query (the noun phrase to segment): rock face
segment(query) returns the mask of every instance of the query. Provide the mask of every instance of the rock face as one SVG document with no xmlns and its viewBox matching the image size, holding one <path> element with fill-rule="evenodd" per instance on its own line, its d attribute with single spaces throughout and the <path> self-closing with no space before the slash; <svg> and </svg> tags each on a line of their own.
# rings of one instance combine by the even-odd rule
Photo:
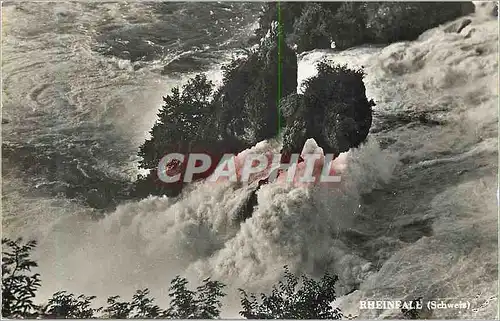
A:
<svg viewBox="0 0 500 321">
<path fill-rule="evenodd" d="M 337 155 L 361 144 L 366 138 L 372 123 L 372 106 L 376 105 L 373 101 L 369 101 L 366 97 L 362 71 L 350 70 L 343 66 L 331 66 L 322 62 L 318 67 L 318 75 L 306 81 L 306 89 L 303 95 L 297 94 L 291 95 L 282 101 L 281 108 L 287 124 L 284 134 L 283 154 L 298 153 L 308 138 L 313 138 L 326 153 L 333 153 Z"/>
<path fill-rule="evenodd" d="M 243 200 L 237 207 L 233 213 L 232 217 L 236 222 L 240 223 L 251 217 L 253 213 L 255 208 L 258 204 L 257 195 L 257 191 L 260 187 L 260 185 L 255 185 L 250 187 L 249 186 L 246 196 Z"/>
</svg>

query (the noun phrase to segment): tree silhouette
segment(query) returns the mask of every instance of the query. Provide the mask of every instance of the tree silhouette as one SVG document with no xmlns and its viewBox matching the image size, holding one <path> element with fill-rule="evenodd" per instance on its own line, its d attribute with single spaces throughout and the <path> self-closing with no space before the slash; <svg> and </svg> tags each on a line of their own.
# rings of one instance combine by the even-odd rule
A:
<svg viewBox="0 0 500 321">
<path fill-rule="evenodd" d="M 273 286 L 272 293 L 268 295 L 261 293 L 259 302 L 255 294 L 247 294 L 245 290 L 240 289 L 242 310 L 239 314 L 248 319 L 338 319 L 342 318 L 342 314 L 339 309 L 332 307 L 332 303 L 336 298 L 334 287 L 338 279 L 337 277 L 326 274 L 319 280 L 315 280 L 304 275 L 300 278 L 290 273 L 289 269 L 285 265 L 285 276 L 283 281 L 279 281 L 277 285 Z"/>
<path fill-rule="evenodd" d="M 51 318 L 102 318 L 125 319 L 144 318 L 165 319 L 220 319 L 225 284 L 207 277 L 195 290 L 189 290 L 187 279 L 180 276 L 175 277 L 171 282 L 169 290 L 170 303 L 168 309 L 161 309 L 150 296 L 149 289 L 137 290 L 130 302 L 120 300 L 120 296 L 109 296 L 106 307 L 94 307 L 95 296 L 76 295 L 63 291 L 55 292 L 46 304 L 38 305 L 33 303 L 40 281 L 40 274 L 29 274 L 30 269 L 38 266 L 29 257 L 36 244 L 34 240 L 23 244 L 21 239 L 15 240 L 3 239 L 2 280 L 2 317 L 7 318 L 36 318 L 40 319 Z M 284 279 L 274 286 L 270 295 L 262 294 L 260 303 L 254 294 L 249 295 L 240 288 L 242 309 L 240 314 L 249 319 L 261 318 L 270 319 L 337 319 L 343 316 L 341 312 L 330 305 L 336 299 L 335 288 L 337 277 L 326 274 L 318 281 L 304 275 L 300 278 L 294 275 L 285 267 Z"/>
<path fill-rule="evenodd" d="M 39 307 L 34 303 L 35 293 L 41 285 L 40 275 L 37 273 L 32 273 L 31 269 L 37 267 L 37 263 L 29 258 L 31 252 L 37 244 L 35 240 L 23 244 L 22 237 L 14 241 L 3 237 L 2 245 L 2 315 L 17 318 L 31 317 Z"/>
</svg>

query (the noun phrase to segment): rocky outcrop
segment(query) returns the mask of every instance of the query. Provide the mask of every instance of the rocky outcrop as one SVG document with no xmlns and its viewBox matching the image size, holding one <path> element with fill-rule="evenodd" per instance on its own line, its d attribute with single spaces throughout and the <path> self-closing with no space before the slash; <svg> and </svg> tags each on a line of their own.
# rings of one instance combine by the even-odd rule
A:
<svg viewBox="0 0 500 321">
<path fill-rule="evenodd" d="M 361 144 L 366 138 L 372 123 L 372 108 L 375 104 L 366 98 L 362 71 L 351 70 L 343 66 L 331 66 L 322 62 L 318 67 L 318 75 L 306 81 L 306 89 L 303 95 L 294 94 L 282 101 L 281 108 L 287 124 L 284 134 L 283 154 L 298 153 L 308 138 L 313 138 L 325 152 L 337 155 Z"/>
<path fill-rule="evenodd" d="M 224 83 L 214 97 L 214 102 L 217 106 L 217 117 L 219 121 L 220 131 L 226 136 L 240 137 L 250 145 L 278 135 L 281 117 L 278 110 L 278 103 L 281 98 L 296 91 L 297 83 L 297 58 L 295 53 L 290 47 L 286 45 L 275 24 L 273 28 L 263 40 L 259 47 L 246 58 L 235 60 L 226 70 Z"/>
<path fill-rule="evenodd" d="M 451 25 L 444 29 L 444 32 L 449 33 L 459 33 L 472 22 L 472 20 L 467 18 L 468 19 L 463 19 L 462 21 L 451 24 Z"/>
</svg>

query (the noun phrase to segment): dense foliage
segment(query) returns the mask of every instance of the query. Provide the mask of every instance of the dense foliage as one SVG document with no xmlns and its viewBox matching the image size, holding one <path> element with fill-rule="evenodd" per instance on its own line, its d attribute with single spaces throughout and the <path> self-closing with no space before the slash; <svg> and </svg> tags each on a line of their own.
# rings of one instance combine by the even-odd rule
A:
<svg viewBox="0 0 500 321">
<path fill-rule="evenodd" d="M 257 40 L 263 38 L 271 27 L 273 21 L 279 21 L 283 27 L 284 34 L 289 34 L 293 32 L 294 24 L 296 17 L 300 16 L 301 13 L 304 7 L 304 2 L 267 2 L 262 6 L 262 10 L 259 19 L 259 26 L 256 30 L 255 33 Z"/>
<path fill-rule="evenodd" d="M 197 175 L 195 179 L 204 178 L 210 174 L 224 153 L 236 153 L 262 140 L 274 137 L 279 133 L 282 118 L 278 110 L 280 98 L 296 91 L 297 83 L 297 58 L 295 52 L 283 42 L 279 27 L 276 23 L 269 31 L 257 50 L 249 52 L 248 56 L 236 59 L 224 68 L 223 85 L 214 92 L 213 84 L 203 75 L 198 75 L 183 86 L 182 91 L 175 87 L 164 99 L 164 104 L 160 110 L 157 121 L 150 132 L 151 136 L 140 148 L 139 154 L 141 158 L 140 167 L 149 171 L 148 175 L 139 177 L 135 187 L 135 195 L 141 198 L 150 194 L 158 195 L 177 196 L 183 188 L 183 182 L 165 184 L 158 179 L 157 167 L 163 157 L 169 153 L 180 153 L 185 155 L 193 152 L 211 154 L 213 167 L 203 175 Z M 181 182 L 187 161 L 181 164 L 173 164 L 181 174 Z"/>
<path fill-rule="evenodd" d="M 166 154 L 175 152 L 186 155 L 193 152 L 200 152 L 212 155 L 212 168 L 203 175 L 198 175 L 194 179 L 208 177 L 224 153 L 236 153 L 262 140 L 277 136 L 284 129 L 284 152 L 299 152 L 305 139 L 312 137 L 328 152 L 339 153 L 359 145 L 365 138 L 371 125 L 371 108 L 374 104 L 366 99 L 362 72 L 349 70 L 344 67 L 321 65 L 318 76 L 306 82 L 304 95 L 296 95 L 297 77 L 297 56 L 287 42 L 296 44 L 298 52 L 315 48 L 329 48 L 332 41 L 340 49 L 368 42 L 380 43 L 413 39 L 428 28 L 472 11 L 474 6 L 468 3 L 436 2 L 373 2 L 301 2 L 264 4 L 260 20 L 260 26 L 256 33 L 262 39 L 257 49 L 247 55 L 234 60 L 224 70 L 223 85 L 215 91 L 212 83 L 203 75 L 199 75 L 189 81 L 182 89 L 175 88 L 164 99 L 164 104 L 158 115 L 158 119 L 151 131 L 151 136 L 140 148 L 140 167 L 149 171 L 148 175 L 139 178 L 136 184 L 135 195 L 141 197 L 149 194 L 175 196 L 182 191 L 185 162 L 168 164 L 181 174 L 181 182 L 166 184 L 158 179 L 157 166 Z M 284 115 L 281 111 L 289 108 L 296 110 L 293 117 Z"/>
<path fill-rule="evenodd" d="M 151 131 L 152 138 L 146 141 L 141 147 L 140 154 L 143 158 L 141 166 L 151 171 L 150 177 L 137 183 L 137 190 L 151 192 L 151 186 L 156 187 L 155 193 L 173 196 L 182 190 L 182 184 L 170 185 L 153 181 L 156 177 L 156 166 L 167 152 L 178 152 L 184 154 L 191 152 L 202 152 L 211 154 L 214 166 L 224 153 L 236 153 L 262 140 L 275 137 L 283 126 L 283 154 L 300 152 L 306 140 L 313 137 L 326 153 L 338 154 L 360 145 L 366 138 L 371 125 L 373 101 L 367 100 L 363 79 L 364 73 L 360 70 L 352 70 L 344 66 L 331 65 L 325 62 L 319 64 L 317 75 L 305 81 L 303 94 L 296 94 L 297 61 L 294 53 L 289 48 L 285 48 L 286 55 L 282 59 L 282 63 L 278 62 L 277 46 L 271 35 L 261 45 L 261 49 L 247 57 L 234 60 L 224 71 L 224 82 L 221 88 L 215 92 L 213 100 L 209 100 L 212 84 L 203 76 L 198 76 L 185 85 L 182 94 L 175 88 L 171 95 L 164 98 L 165 104 L 159 113 L 159 119 Z M 279 71 L 283 75 L 281 81 L 275 76 Z M 186 166 L 186 161 L 178 167 Z"/>
<path fill-rule="evenodd" d="M 150 171 L 149 176 L 139 178 L 136 188 L 136 196 L 146 196 L 150 193 L 162 195 L 175 196 L 181 191 L 183 186 L 182 179 L 178 182 L 169 184 L 159 181 L 156 170 L 161 159 L 168 153 L 175 153 L 187 154 L 191 152 L 206 152 L 203 146 L 213 146 L 219 137 L 214 129 L 215 113 L 211 98 L 213 91 L 213 83 L 207 79 L 205 75 L 199 74 L 182 87 L 182 92 L 177 88 L 173 88 L 170 95 L 163 98 L 164 104 L 158 114 L 158 119 L 150 131 L 151 137 L 140 146 L 139 154 L 141 158 L 140 167 Z M 184 167 L 186 162 L 178 166 Z M 181 174 L 185 172 L 180 170 Z"/>
<path fill-rule="evenodd" d="M 304 3 L 304 7 L 300 16 L 298 16 L 294 23 L 293 31 L 288 38 L 289 41 L 297 45 L 297 51 L 301 52 L 318 48 L 329 48 L 333 39 L 332 37 L 331 20 L 341 3 L 332 2 L 334 3 Z"/>
<path fill-rule="evenodd" d="M 213 319 L 220 318 L 225 285 L 218 281 L 206 279 L 194 290 L 189 290 L 187 279 L 177 276 L 171 281 L 169 292 L 170 301 L 167 309 L 160 308 L 151 297 L 148 289 L 136 291 L 131 301 L 122 301 L 119 296 L 112 296 L 107 299 L 107 307 L 94 307 L 96 296 L 76 295 L 62 291 L 56 292 L 45 304 L 39 305 L 34 302 L 37 291 L 41 284 L 39 274 L 30 271 L 38 265 L 30 257 L 30 253 L 37 244 L 33 241 L 23 244 L 22 239 L 14 240 L 2 239 L 2 318 L 102 318 L 125 319 L 131 318 L 200 319 Z M 242 308 L 240 314 L 247 318 L 265 318 L 269 319 L 290 318 L 338 319 L 342 316 L 340 311 L 331 307 L 331 303 L 336 299 L 334 287 L 338 277 L 326 275 L 318 281 L 302 275 L 302 282 L 285 267 L 285 279 L 273 287 L 271 294 L 260 294 L 263 302 L 259 303 L 253 294 L 249 296 L 245 291 L 240 289 Z"/>
<path fill-rule="evenodd" d="M 41 284 L 39 273 L 32 273 L 31 269 L 37 267 L 37 263 L 29 258 L 30 253 L 36 245 L 36 240 L 23 244 L 21 239 L 14 240 L 2 239 L 2 316 L 9 316 L 15 318 L 27 316 L 36 308 L 34 301 L 35 293 Z M 4 251 L 5 247 L 9 250 Z"/>
<path fill-rule="evenodd" d="M 304 95 L 296 95 L 297 77 L 297 57 L 290 44 L 295 44 L 299 52 L 316 48 L 329 48 L 332 41 L 341 49 L 364 43 L 385 43 L 394 41 L 414 39 L 427 29 L 474 10 L 473 3 L 443 2 L 276 2 L 264 4 L 256 34 L 261 40 L 257 49 L 249 52 L 247 56 L 233 60 L 224 70 L 223 84 L 217 91 L 204 75 L 199 75 L 189 81 L 182 89 L 175 88 L 164 99 L 164 104 L 158 115 L 158 119 L 151 131 L 151 136 L 140 148 L 140 167 L 149 171 L 148 175 L 140 176 L 135 185 L 135 196 L 143 197 L 149 194 L 175 196 L 181 192 L 184 185 L 182 181 L 186 163 L 172 163 L 168 166 L 181 173 L 181 182 L 167 184 L 158 180 L 157 167 L 162 157 L 173 152 L 185 154 L 198 151 L 212 156 L 212 168 L 194 179 L 204 178 L 211 173 L 224 153 L 236 153 L 262 140 L 274 137 L 284 130 L 284 149 L 286 153 L 299 152 L 305 139 L 312 137 L 328 152 L 339 153 L 358 145 L 365 139 L 371 124 L 371 108 L 374 104 L 366 99 L 362 72 L 349 70 L 344 67 L 321 65 L 318 76 L 307 81 Z M 295 110 L 293 117 L 284 115 L 286 108 Z"/>
<path fill-rule="evenodd" d="M 427 30 L 438 25 L 464 15 L 474 12 L 474 5 L 470 2 L 408 2 L 404 3 L 383 2 L 379 3 L 369 3 L 366 7 L 367 12 L 366 28 L 370 31 L 371 35 L 376 42 L 386 43 L 405 40 L 414 40 L 422 33 Z"/>
<path fill-rule="evenodd" d="M 224 75 L 224 85 L 215 93 L 214 104 L 219 115 L 217 123 L 220 127 L 220 131 L 227 137 L 240 137 L 250 146 L 262 140 L 276 136 L 279 130 L 280 115 L 278 111 L 279 100 L 283 97 L 296 91 L 297 83 L 297 58 L 294 51 L 284 43 L 279 26 L 275 24 L 269 31 L 267 35 L 262 41 L 258 50 L 252 53 L 247 57 L 233 61 L 226 69 Z"/>
<path fill-rule="evenodd" d="M 287 124 L 284 134 L 283 149 L 284 153 L 300 152 L 307 138 L 313 138 L 326 153 L 333 153 L 337 155 L 361 144 L 367 137 L 372 121 L 372 108 L 375 104 L 367 99 L 363 80 L 364 74 L 362 70 L 350 70 L 346 66 L 332 65 L 323 62 L 318 65 L 318 74 L 304 82 L 304 94 L 293 94 L 282 101 L 281 108 Z"/>
<path fill-rule="evenodd" d="M 369 43 L 380 43 L 384 44 L 396 41 L 413 40 L 426 30 L 437 26 L 445 22 L 473 12 L 475 6 L 470 2 L 312 2 L 289 3 L 274 3 L 265 5 L 259 20 L 259 28 L 256 32 L 256 36 L 261 36 L 270 26 L 273 20 L 280 21 L 284 24 L 288 41 L 297 45 L 298 52 L 315 49 L 330 48 L 332 40 L 337 49 L 344 49 L 354 46 Z"/>
<path fill-rule="evenodd" d="M 269 295 L 261 294 L 260 303 L 255 294 L 248 294 L 243 290 L 239 290 L 242 296 L 241 303 L 243 309 L 239 314 L 248 319 L 342 319 L 342 314 L 338 308 L 334 308 L 331 304 L 336 298 L 334 286 L 338 279 L 336 276 L 324 275 L 321 280 L 317 281 L 306 276 L 298 277 L 294 275 L 285 266 L 285 273 L 284 280 L 275 285 Z"/>
</svg>

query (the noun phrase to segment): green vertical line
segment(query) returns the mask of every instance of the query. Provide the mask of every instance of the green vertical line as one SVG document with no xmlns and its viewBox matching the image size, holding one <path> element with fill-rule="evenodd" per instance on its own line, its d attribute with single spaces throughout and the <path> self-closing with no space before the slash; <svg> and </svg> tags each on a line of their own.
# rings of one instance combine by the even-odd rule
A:
<svg viewBox="0 0 500 321">
<path fill-rule="evenodd" d="M 278 87 L 277 98 L 278 128 L 278 135 L 281 131 L 281 123 L 280 102 L 282 94 L 282 50 L 281 46 L 283 41 L 283 35 L 281 15 L 280 0 L 278 0 L 277 3 L 278 25 L 277 29 L 278 35 L 278 72 Z"/>
</svg>

